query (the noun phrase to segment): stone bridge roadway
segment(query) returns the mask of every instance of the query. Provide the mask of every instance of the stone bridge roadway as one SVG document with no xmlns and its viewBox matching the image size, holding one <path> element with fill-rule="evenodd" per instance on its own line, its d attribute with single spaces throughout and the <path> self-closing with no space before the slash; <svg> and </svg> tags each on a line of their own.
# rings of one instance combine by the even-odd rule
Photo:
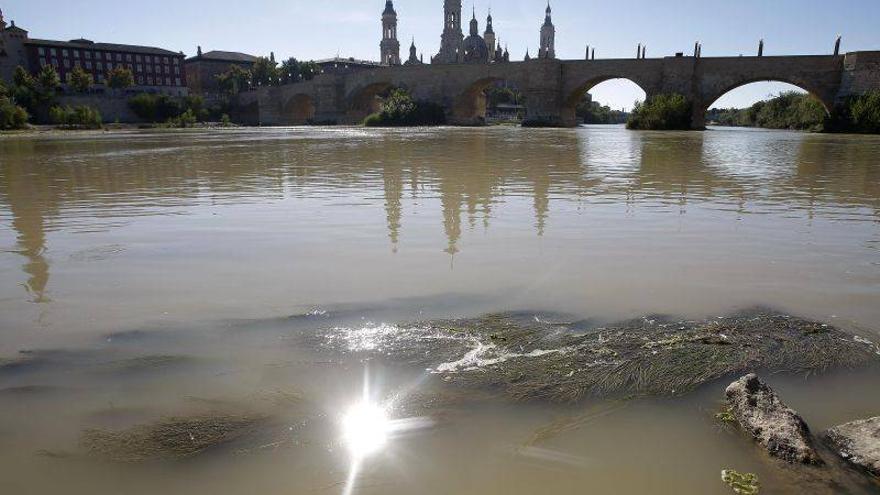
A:
<svg viewBox="0 0 880 495">
<path fill-rule="evenodd" d="M 505 81 L 519 89 L 526 98 L 526 120 L 561 126 L 576 126 L 575 107 L 584 94 L 596 85 L 608 80 L 621 78 L 630 80 L 643 89 L 648 96 L 671 92 L 683 94 L 694 102 L 694 128 L 704 128 L 706 110 L 720 97 L 739 86 L 759 81 L 780 81 L 795 85 L 809 92 L 830 109 L 843 97 L 880 88 L 880 52 L 853 52 L 846 55 L 712 58 L 672 57 L 658 59 L 558 60 L 542 60 L 480 65 L 430 65 L 386 67 L 345 74 L 323 74 L 311 81 L 250 91 L 238 96 L 234 113 L 239 121 L 253 125 L 294 125 L 316 122 L 347 124 L 359 123 L 369 114 L 378 109 L 378 95 L 391 88 L 406 88 L 415 98 L 440 103 L 446 110 L 449 123 L 456 125 L 479 125 L 485 121 L 486 101 L 483 91 L 497 81 Z"/>
</svg>

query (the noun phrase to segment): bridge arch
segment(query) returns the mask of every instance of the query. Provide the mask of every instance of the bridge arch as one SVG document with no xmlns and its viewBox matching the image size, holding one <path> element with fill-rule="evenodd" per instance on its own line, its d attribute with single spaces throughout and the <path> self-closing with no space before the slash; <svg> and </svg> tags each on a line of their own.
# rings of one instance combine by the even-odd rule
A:
<svg viewBox="0 0 880 495">
<path fill-rule="evenodd" d="M 383 81 L 379 82 L 374 82 L 357 87 L 352 91 L 346 99 L 347 103 L 347 118 L 350 122 L 355 123 L 362 122 L 368 115 L 381 111 L 381 96 L 389 93 L 396 86 L 390 82 Z"/>
<path fill-rule="evenodd" d="M 835 104 L 835 94 L 830 94 L 821 87 L 813 85 L 810 81 L 789 77 L 769 76 L 771 77 L 750 77 L 741 79 L 735 82 L 716 86 L 703 93 L 700 100 L 694 103 L 693 124 L 695 128 L 705 128 L 706 114 L 721 98 L 731 92 L 754 83 L 765 82 L 778 82 L 787 84 L 803 90 L 821 104 L 826 114 L 830 116 Z"/>
<path fill-rule="evenodd" d="M 505 82 L 504 78 L 491 76 L 478 79 L 467 85 L 463 91 L 455 97 L 451 112 L 451 123 L 458 125 L 481 125 L 486 123 L 487 101 L 485 91 L 495 84 L 501 82 Z"/>
<path fill-rule="evenodd" d="M 644 93 L 646 98 L 650 96 L 649 89 L 649 85 L 635 77 L 630 77 L 613 73 L 592 77 L 584 81 L 577 85 L 563 96 L 561 112 L 564 121 L 576 124 L 577 120 L 576 112 L 578 106 L 583 99 L 585 95 L 598 86 L 609 81 L 620 80 L 627 81 L 633 84 L 637 87 Z"/>
<path fill-rule="evenodd" d="M 314 121 L 316 110 L 315 102 L 311 95 L 300 93 L 293 96 L 286 102 L 282 108 L 282 112 L 286 121 L 294 125 L 304 125 Z"/>
<path fill-rule="evenodd" d="M 748 78 L 726 86 L 720 86 L 720 89 L 715 89 L 703 98 L 704 105 L 701 109 L 704 113 L 719 100 L 730 92 L 748 85 L 761 82 L 779 82 L 794 86 L 806 92 L 821 103 L 827 114 L 830 114 L 834 106 L 834 96 L 824 95 L 822 90 L 818 88 L 813 88 L 809 82 L 799 81 L 793 79 L 782 77 L 772 77 L 768 78 Z"/>
</svg>

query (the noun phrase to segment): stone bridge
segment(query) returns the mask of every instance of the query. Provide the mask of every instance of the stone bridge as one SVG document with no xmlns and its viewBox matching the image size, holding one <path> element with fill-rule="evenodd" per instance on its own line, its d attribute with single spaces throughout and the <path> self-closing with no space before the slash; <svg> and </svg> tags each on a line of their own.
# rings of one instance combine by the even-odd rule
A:
<svg viewBox="0 0 880 495">
<path fill-rule="evenodd" d="M 234 114 L 237 120 L 250 125 L 295 125 L 317 122 L 348 124 L 360 123 L 368 114 L 378 110 L 378 95 L 392 88 L 405 88 L 417 99 L 438 103 L 446 109 L 448 123 L 455 125 L 479 125 L 485 122 L 486 104 L 484 90 L 497 81 L 504 81 L 519 89 L 525 97 L 526 120 L 547 125 L 572 127 L 576 125 L 575 109 L 582 96 L 595 86 L 610 79 L 628 79 L 643 89 L 648 97 L 663 93 L 679 93 L 689 97 L 694 104 L 693 127 L 704 128 L 706 110 L 724 94 L 740 86 L 759 81 L 778 81 L 793 84 L 812 94 L 829 110 L 842 98 L 880 87 L 880 52 L 852 52 L 845 55 L 711 58 L 671 57 L 657 59 L 545 60 L 479 65 L 426 65 L 386 67 L 344 74 L 323 74 L 311 81 L 277 87 L 264 88 L 239 94 Z"/>
</svg>

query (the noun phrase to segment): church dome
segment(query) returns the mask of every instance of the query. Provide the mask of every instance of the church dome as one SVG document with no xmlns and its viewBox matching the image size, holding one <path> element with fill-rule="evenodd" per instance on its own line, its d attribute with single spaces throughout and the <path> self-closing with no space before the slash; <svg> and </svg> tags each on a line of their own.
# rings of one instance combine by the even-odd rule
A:
<svg viewBox="0 0 880 495">
<path fill-rule="evenodd" d="M 483 38 L 478 35 L 470 35 L 463 41 L 464 59 L 464 63 L 487 63 L 489 59 L 489 50 L 487 45 Z"/>
</svg>

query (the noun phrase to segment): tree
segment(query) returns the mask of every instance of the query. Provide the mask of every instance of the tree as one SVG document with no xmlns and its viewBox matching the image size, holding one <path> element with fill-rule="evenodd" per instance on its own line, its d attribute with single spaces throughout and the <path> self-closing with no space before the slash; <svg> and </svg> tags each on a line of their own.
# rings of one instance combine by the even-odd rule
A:
<svg viewBox="0 0 880 495">
<path fill-rule="evenodd" d="M 276 62 L 264 57 L 259 57 L 251 69 L 252 75 L 252 83 L 257 86 L 268 86 L 277 85 L 279 79 L 279 75 Z"/>
<path fill-rule="evenodd" d="M 283 61 L 279 70 L 279 78 L 281 84 L 290 84 L 302 81 L 302 64 L 295 58 L 290 58 L 290 59 Z"/>
<path fill-rule="evenodd" d="M 16 105 L 14 101 L 6 96 L 0 96 L 0 130 L 20 129 L 26 126 L 28 118 L 28 114 L 26 110 L 20 106 Z"/>
<path fill-rule="evenodd" d="M 316 77 L 321 71 L 319 66 L 313 61 L 308 61 L 300 64 L 300 72 L 302 80 L 310 81 Z"/>
<path fill-rule="evenodd" d="M 45 65 L 37 75 L 36 79 L 37 85 L 37 93 L 39 100 L 48 101 L 54 98 L 57 90 L 61 85 L 61 80 L 57 72 L 54 67 L 50 65 Z"/>
<path fill-rule="evenodd" d="M 669 94 L 660 94 L 650 98 L 646 101 L 637 103 L 627 123 L 627 128 L 635 130 L 690 130 L 692 126 L 692 104 L 684 95 L 671 93 Z"/>
<path fill-rule="evenodd" d="M 395 89 L 382 101 L 382 110 L 378 113 L 372 114 L 365 119 L 364 125 L 373 127 L 392 126 L 407 126 L 440 125 L 445 123 L 445 113 L 442 106 L 429 102 L 414 100 L 407 91 L 400 89 Z"/>
<path fill-rule="evenodd" d="M 118 65 L 108 72 L 107 76 L 108 86 L 113 89 L 118 90 L 129 88 L 134 85 L 134 77 L 130 69 L 120 65 Z"/>
<path fill-rule="evenodd" d="M 225 93 L 231 95 L 237 94 L 250 88 L 252 77 L 252 73 L 248 70 L 244 69 L 237 65 L 232 65 L 228 71 L 216 76 L 220 89 Z"/>
<path fill-rule="evenodd" d="M 80 93 L 85 93 L 90 90 L 94 82 L 93 76 L 85 71 L 80 66 L 76 66 L 69 75 L 69 84 L 74 90 Z"/>
<path fill-rule="evenodd" d="M 861 133 L 871 133 L 875 134 L 880 133 L 880 90 L 873 90 L 865 94 L 850 99 L 846 104 L 850 118 L 849 127 L 850 130 Z"/>
<path fill-rule="evenodd" d="M 13 81 L 14 86 L 22 88 L 27 88 L 33 90 L 35 87 L 35 83 L 34 79 L 26 69 L 21 66 L 17 66 L 14 72 Z"/>
</svg>

